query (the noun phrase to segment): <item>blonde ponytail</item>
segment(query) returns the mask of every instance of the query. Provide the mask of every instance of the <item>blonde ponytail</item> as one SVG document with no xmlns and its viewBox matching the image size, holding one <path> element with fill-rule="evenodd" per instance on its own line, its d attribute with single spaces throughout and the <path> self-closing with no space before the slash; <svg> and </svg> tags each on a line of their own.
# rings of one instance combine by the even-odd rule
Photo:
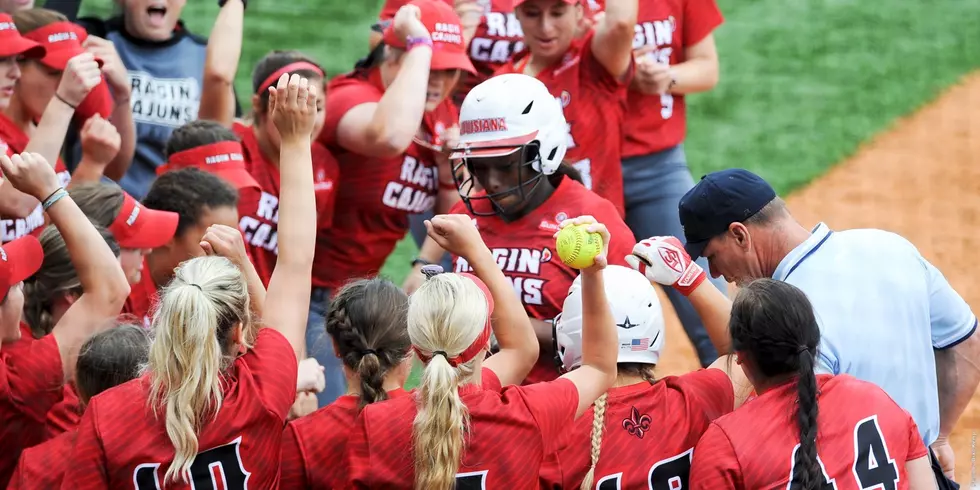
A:
<svg viewBox="0 0 980 490">
<path fill-rule="evenodd" d="M 469 414 L 459 395 L 458 388 L 472 378 L 480 355 L 454 368 L 448 360 L 466 350 L 482 332 L 488 316 L 487 300 L 482 291 L 473 281 L 454 274 L 440 274 L 426 281 L 411 297 L 408 312 L 408 331 L 414 347 L 432 357 L 423 371 L 417 398 L 418 412 L 413 424 L 413 449 L 415 464 L 415 488 L 450 490 L 455 487 L 455 477 L 460 467 L 469 429 Z"/>
<path fill-rule="evenodd" d="M 591 435 L 591 452 L 590 450 L 591 464 L 590 469 L 584 478 L 580 488 L 583 490 L 591 489 L 594 483 L 595 471 L 599 459 L 603 435 L 604 425 L 604 414 L 607 403 L 607 394 L 605 393 L 595 401 L 593 406 L 594 412 L 593 423 Z"/>
<path fill-rule="evenodd" d="M 190 468 L 198 452 L 198 434 L 205 425 L 216 417 L 222 402 L 222 376 L 233 360 L 231 336 L 236 326 L 241 325 L 245 332 L 250 324 L 248 295 L 243 273 L 230 261 L 222 257 L 199 257 L 183 263 L 175 272 L 174 280 L 162 291 L 160 306 L 153 316 L 154 337 L 147 367 L 151 381 L 149 402 L 156 416 L 163 408 L 167 435 L 174 447 L 174 458 L 165 476 L 165 484 L 178 481 L 191 482 Z"/>
</svg>

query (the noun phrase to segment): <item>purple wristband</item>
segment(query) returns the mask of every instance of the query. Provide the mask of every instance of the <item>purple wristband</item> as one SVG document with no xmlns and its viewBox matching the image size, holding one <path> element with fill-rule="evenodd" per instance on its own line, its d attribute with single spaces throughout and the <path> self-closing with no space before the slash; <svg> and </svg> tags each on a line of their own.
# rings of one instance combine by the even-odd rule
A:
<svg viewBox="0 0 980 490">
<path fill-rule="evenodd" d="M 433 45 L 431 37 L 427 36 L 421 37 L 408 36 L 406 39 L 406 51 L 409 51 L 418 46 L 427 46 L 431 48 Z"/>
</svg>

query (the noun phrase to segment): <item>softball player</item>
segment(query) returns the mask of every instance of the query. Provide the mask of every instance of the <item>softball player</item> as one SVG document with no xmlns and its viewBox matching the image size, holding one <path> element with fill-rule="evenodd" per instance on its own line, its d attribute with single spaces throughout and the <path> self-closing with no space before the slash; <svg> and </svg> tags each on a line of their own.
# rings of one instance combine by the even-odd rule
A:
<svg viewBox="0 0 980 490">
<path fill-rule="evenodd" d="M 980 342 L 975 314 L 943 276 L 909 241 L 895 234 L 873 229 L 832 231 L 823 222 L 809 231 L 796 222 L 770 185 L 760 177 L 743 169 L 729 169 L 709 174 L 681 199 L 679 211 L 691 257 L 706 256 L 712 275 L 743 284 L 755 278 L 769 277 L 797 286 L 807 294 L 817 313 L 823 335 L 815 367 L 819 373 L 846 374 L 877 384 L 914 416 L 924 441 L 934 449 L 937 478 L 944 484 L 943 472 L 952 478 L 953 454 L 946 440 L 980 382 L 980 367 L 970 359 L 980 358 Z"/>
<path fill-rule="evenodd" d="M 690 471 L 690 488 L 695 490 L 742 489 L 767 489 L 812 490 L 828 488 L 851 489 L 889 488 L 894 489 L 936 489 L 936 484 L 927 452 L 913 418 L 895 403 L 881 388 L 847 375 L 814 375 L 820 333 L 813 308 L 802 291 L 787 283 L 760 278 L 742 286 L 732 306 L 730 328 L 734 355 L 759 396 L 738 410 L 713 422 L 696 446 Z"/>
</svg>

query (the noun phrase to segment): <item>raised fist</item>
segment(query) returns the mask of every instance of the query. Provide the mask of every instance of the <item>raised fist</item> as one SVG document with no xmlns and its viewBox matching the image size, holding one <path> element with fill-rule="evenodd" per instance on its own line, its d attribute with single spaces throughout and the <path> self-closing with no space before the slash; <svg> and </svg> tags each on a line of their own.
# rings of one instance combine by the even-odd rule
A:
<svg viewBox="0 0 980 490">
<path fill-rule="evenodd" d="M 642 240 L 634 246 L 632 254 L 624 257 L 628 264 L 633 268 L 642 273 L 651 281 L 666 286 L 672 286 L 686 297 L 695 290 L 707 277 L 706 272 L 690 258 L 679 239 L 671 236 L 661 236 Z"/>
<path fill-rule="evenodd" d="M 74 107 L 78 106 L 85 98 L 102 80 L 102 72 L 93 53 L 85 52 L 74 57 L 69 60 L 63 73 L 57 89 L 56 94 Z"/>
</svg>

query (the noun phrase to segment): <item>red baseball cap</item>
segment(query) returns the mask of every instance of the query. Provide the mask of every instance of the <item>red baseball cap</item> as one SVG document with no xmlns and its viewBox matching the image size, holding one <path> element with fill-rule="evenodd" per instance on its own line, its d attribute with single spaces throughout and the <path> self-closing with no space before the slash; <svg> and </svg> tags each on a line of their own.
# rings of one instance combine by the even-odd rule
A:
<svg viewBox="0 0 980 490">
<path fill-rule="evenodd" d="M 527 1 L 528 0 L 513 0 L 513 6 L 515 9 L 519 6 Z M 576 4 L 580 3 L 579 0 L 560 0 L 567 4 L 573 5 Z"/>
<path fill-rule="evenodd" d="M 53 69 L 64 71 L 69 60 L 78 55 L 86 52 L 81 43 L 87 38 L 87 32 L 82 27 L 67 21 L 62 21 L 50 24 L 26 33 L 24 37 L 36 42 L 46 49 L 46 55 L 40 59 L 41 63 Z M 96 61 L 101 68 L 103 61 L 96 57 Z"/>
<path fill-rule="evenodd" d="M 6 298 L 10 288 L 32 276 L 41 267 L 44 256 L 42 247 L 37 238 L 31 235 L 27 235 L 4 244 L 0 249 L 0 299 Z"/>
<path fill-rule="evenodd" d="M 259 185 L 245 167 L 244 152 L 241 143 L 237 141 L 224 141 L 200 146 L 175 153 L 169 156 L 166 164 L 157 168 L 157 176 L 168 171 L 194 167 L 215 175 L 227 181 L 239 190 L 251 187 L 260 189 Z"/>
<path fill-rule="evenodd" d="M 45 48 L 36 42 L 26 38 L 19 33 L 11 16 L 4 13 L 0 13 L 0 56 L 5 58 L 19 55 L 31 58 L 41 58 L 45 56 Z"/>
<path fill-rule="evenodd" d="M 108 229 L 121 247 L 128 249 L 149 249 L 163 246 L 173 238 L 177 230 L 179 215 L 174 212 L 157 210 L 146 208 L 127 193 L 123 192 L 124 199 L 120 211 Z"/>
<path fill-rule="evenodd" d="M 433 43 L 433 53 L 430 66 L 432 70 L 450 70 L 459 69 L 476 75 L 476 71 L 467 53 L 463 38 L 460 19 L 452 7 L 442 0 L 414 0 L 406 4 L 418 7 L 421 13 L 421 21 L 429 32 Z M 404 49 L 406 44 L 404 39 L 400 39 L 396 34 L 393 23 L 384 29 L 383 42 L 390 47 Z"/>
</svg>

